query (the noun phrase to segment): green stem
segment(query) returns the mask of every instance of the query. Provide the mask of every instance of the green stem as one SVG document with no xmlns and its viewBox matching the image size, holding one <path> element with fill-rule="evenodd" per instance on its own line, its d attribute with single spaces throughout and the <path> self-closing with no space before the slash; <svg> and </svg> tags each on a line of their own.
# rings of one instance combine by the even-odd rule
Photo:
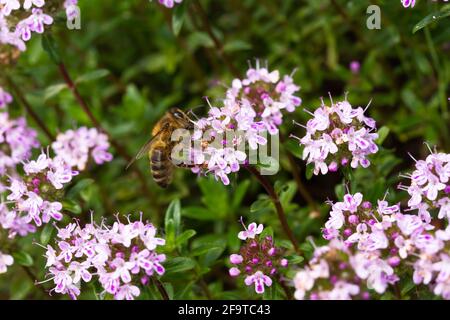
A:
<svg viewBox="0 0 450 320">
<path fill-rule="evenodd" d="M 300 255 L 301 251 L 298 245 L 298 243 L 292 231 L 289 226 L 284 210 L 282 206 L 279 198 L 274 189 L 267 179 L 259 173 L 257 169 L 251 166 L 246 166 L 246 169 L 252 174 L 253 174 L 258 181 L 264 188 L 271 199 L 275 207 L 278 217 L 278 218 L 285 233 L 289 239 L 298 254 Z"/>
</svg>

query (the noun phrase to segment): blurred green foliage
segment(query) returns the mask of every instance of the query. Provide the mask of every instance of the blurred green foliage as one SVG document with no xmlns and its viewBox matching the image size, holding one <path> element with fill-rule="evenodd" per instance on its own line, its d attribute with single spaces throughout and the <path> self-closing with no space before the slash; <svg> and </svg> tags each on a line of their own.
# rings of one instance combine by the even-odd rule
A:
<svg viewBox="0 0 450 320">
<path fill-rule="evenodd" d="M 304 108 L 313 110 L 329 92 L 336 101 L 347 93 L 351 104 L 365 106 L 372 100 L 368 113 L 377 121 L 383 146 L 370 167 L 353 172 L 351 183 L 344 184 L 340 173 L 307 179 L 305 163 L 299 159 L 295 160 L 303 182 L 317 204 L 317 208 L 310 207 L 298 192 L 286 154 L 301 155 L 299 147 L 291 141 L 285 143 L 281 157 L 281 171 L 270 179 L 275 183 L 290 224 L 307 258 L 312 249 L 306 238 L 311 235 L 318 238 L 328 210 L 323 201 L 341 196 L 347 188 L 363 192 L 370 201 L 379 198 L 399 182 L 398 172 L 407 170 L 412 163 L 407 151 L 419 158 L 427 153 L 424 141 L 448 153 L 450 144 L 449 128 L 450 30 L 449 17 L 433 21 L 414 33 L 412 28 L 428 15 L 442 10 L 443 4 L 421 1 L 412 9 L 404 9 L 398 1 L 237 0 L 223 1 L 201 0 L 214 34 L 223 46 L 222 51 L 242 75 L 255 58 L 267 60 L 269 67 L 286 74 L 295 69 L 294 80 L 300 85 Z M 135 0 L 120 1 L 104 0 L 81 1 L 82 30 L 67 30 L 64 23 L 57 24 L 46 37 L 35 37 L 16 65 L 8 71 L 24 93 L 32 106 L 54 134 L 80 125 L 93 126 L 64 82 L 53 60 L 62 59 L 94 114 L 115 140 L 124 146 L 128 155 L 134 155 L 150 136 L 152 126 L 169 107 L 178 106 L 202 116 L 207 109 L 203 96 L 209 96 L 213 104 L 219 103 L 234 75 L 223 59 L 214 41 L 203 27 L 201 16 L 194 6 L 195 0 L 187 0 L 174 10 L 166 10 L 155 1 Z M 116 152 L 114 162 L 101 166 L 93 166 L 76 179 L 68 191 L 63 209 L 83 221 L 90 220 L 90 209 L 96 218 L 105 217 L 112 220 L 117 212 L 138 217 L 140 211 L 157 226 L 167 239 L 165 250 L 170 259 L 166 264 L 167 272 L 161 279 L 171 298 L 254 298 L 253 290 L 227 276 L 228 255 L 240 248 L 236 234 L 240 229 L 239 217 L 265 224 L 275 236 L 278 245 L 290 248 L 276 217 L 272 203 L 257 183 L 245 172 L 239 173 L 228 187 L 212 179 L 198 178 L 187 170 L 177 169 L 173 185 L 167 190 L 160 189 L 151 179 L 147 160 L 134 163 L 145 175 L 147 193 L 133 170 L 124 170 L 128 161 Z M 0 276 L 0 298 L 48 298 L 41 286 L 34 286 L 32 278 L 45 279 L 43 249 L 31 243 L 33 238 L 46 245 L 55 232 L 48 225 L 38 233 L 16 241 L 16 264 L 8 274 Z M 287 115 L 282 130 L 286 136 L 291 133 L 302 135 L 302 129 L 291 124 L 292 119 L 302 123 L 310 117 L 300 107 L 295 113 Z M 366 29 L 366 9 L 371 3 L 381 6 L 381 30 Z M 141 298 L 161 298 L 156 290 L 150 285 Z M 264 298 L 282 298 L 281 289 L 275 286 Z M 357 75 L 348 69 L 351 61 L 360 61 L 361 69 Z M 84 290 L 82 298 L 95 298 L 95 287 Z M 13 110 L 14 114 L 26 114 L 16 100 Z M 404 195 L 390 192 L 390 200 L 401 200 Z M 43 49 L 56 44 L 52 56 Z M 293 256 L 290 263 L 301 263 L 302 258 Z M 40 131 L 41 141 L 50 142 Z"/>
</svg>

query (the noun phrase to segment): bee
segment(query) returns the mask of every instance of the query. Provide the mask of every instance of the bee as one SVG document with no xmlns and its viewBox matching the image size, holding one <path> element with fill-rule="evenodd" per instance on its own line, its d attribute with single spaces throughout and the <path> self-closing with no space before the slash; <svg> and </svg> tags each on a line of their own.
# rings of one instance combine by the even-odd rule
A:
<svg viewBox="0 0 450 320">
<path fill-rule="evenodd" d="M 178 108 L 172 108 L 163 115 L 161 119 L 157 122 L 152 131 L 152 136 L 148 142 L 144 145 L 134 159 L 128 164 L 127 168 L 135 161 L 141 158 L 146 154 L 149 156 L 151 172 L 154 180 L 160 187 L 165 188 L 170 184 L 172 180 L 173 170 L 175 166 L 172 161 L 171 157 L 171 153 L 176 141 L 172 141 L 171 137 L 173 132 L 178 129 L 194 130 L 194 123 L 183 111 Z"/>
</svg>

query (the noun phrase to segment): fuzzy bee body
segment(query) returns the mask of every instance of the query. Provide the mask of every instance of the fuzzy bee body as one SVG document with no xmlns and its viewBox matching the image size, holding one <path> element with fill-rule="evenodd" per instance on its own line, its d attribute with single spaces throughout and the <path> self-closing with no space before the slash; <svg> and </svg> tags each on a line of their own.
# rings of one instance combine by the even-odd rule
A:
<svg viewBox="0 0 450 320">
<path fill-rule="evenodd" d="M 141 158 L 143 155 L 148 154 L 152 176 L 154 180 L 160 187 L 165 188 L 171 183 L 174 166 L 170 156 L 173 148 L 176 142 L 172 141 L 172 135 L 175 130 L 180 129 L 193 130 L 193 123 L 184 112 L 177 108 L 172 108 L 157 122 L 152 131 L 152 136 L 150 140 L 141 150 L 135 158 L 135 160 Z"/>
</svg>

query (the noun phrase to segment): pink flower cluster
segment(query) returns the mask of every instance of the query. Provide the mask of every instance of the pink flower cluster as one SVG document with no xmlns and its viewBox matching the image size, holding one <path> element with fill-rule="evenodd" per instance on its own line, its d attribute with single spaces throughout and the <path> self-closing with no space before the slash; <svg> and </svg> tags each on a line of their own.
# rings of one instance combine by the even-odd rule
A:
<svg viewBox="0 0 450 320">
<path fill-rule="evenodd" d="M 260 67 L 258 62 L 255 68 L 250 68 L 245 79 L 234 79 L 231 88 L 227 91 L 222 108 L 211 107 L 208 116 L 197 121 L 196 125 L 197 129 L 192 138 L 197 144 L 191 151 L 189 161 L 195 166 L 192 170 L 196 173 L 202 172 L 204 173 L 211 172 L 226 185 L 230 184 L 228 174 L 239 171 L 241 164 L 248 159 L 246 143 L 251 151 L 257 150 L 258 146 L 267 144 L 267 133 L 274 135 L 278 134 L 278 128 L 283 119 L 282 110 L 293 112 L 301 103 L 301 99 L 294 94 L 300 89 L 293 82 L 292 76 L 285 75 L 281 80 L 277 70 L 271 72 L 266 68 Z"/>
<path fill-rule="evenodd" d="M 434 294 L 439 295 L 446 299 L 450 299 L 449 251 L 450 227 L 443 229 L 436 228 L 430 219 L 429 223 L 424 221 L 417 215 L 401 213 L 399 205 L 390 205 L 384 200 L 377 200 L 377 206 L 373 207 L 370 202 L 364 201 L 361 193 L 344 195 L 344 201 L 333 203 L 329 218 L 323 230 L 324 238 L 333 242 L 333 247 L 338 248 L 339 263 L 345 263 L 345 268 L 350 268 L 356 276 L 351 283 L 355 285 L 361 285 L 358 291 L 354 286 L 345 297 L 356 296 L 362 292 L 363 285 L 379 294 L 383 294 L 389 286 L 399 281 L 400 277 L 413 275 L 413 283 L 429 285 Z M 314 268 L 310 267 L 304 270 L 310 277 L 301 274 L 295 282 L 298 291 L 297 296 L 303 298 L 308 291 L 310 298 L 321 297 L 321 292 L 314 289 Z M 333 280 L 330 285 L 335 285 Z"/>
<path fill-rule="evenodd" d="M 433 152 L 423 160 L 416 160 L 415 165 L 415 170 L 410 174 L 402 176 L 410 179 L 410 185 L 406 186 L 400 185 L 399 188 L 408 192 L 410 196 L 408 203 L 410 210 L 417 210 L 419 215 L 425 222 L 429 223 L 431 219 L 430 211 L 436 210 L 438 219 L 447 219 L 447 223 L 450 219 L 450 154 Z"/>
<path fill-rule="evenodd" d="M 8 173 L 12 174 L 15 170 L 16 166 L 24 161 L 28 160 L 31 156 L 32 149 L 39 147 L 39 143 L 36 138 L 38 134 L 34 130 L 28 127 L 25 118 L 10 119 L 8 112 L 0 112 L 0 177 Z M 0 187 L 0 192 L 4 191 L 4 187 Z"/>
<path fill-rule="evenodd" d="M 279 277 L 279 268 L 285 268 L 289 265 L 287 259 L 282 258 L 282 252 L 274 246 L 273 239 L 269 236 L 263 237 L 259 236 L 263 230 L 263 224 L 252 223 L 246 228 L 244 224 L 244 231 L 239 232 L 238 237 L 242 240 L 247 242 L 241 248 L 239 254 L 231 254 L 230 261 L 234 266 L 230 268 L 229 273 L 232 277 L 238 277 L 241 273 L 245 275 L 244 283 L 248 286 L 254 286 L 256 293 L 261 294 L 265 292 L 265 287 L 271 287 L 273 277 Z"/>
<path fill-rule="evenodd" d="M 306 267 L 297 272 L 293 280 L 295 288 L 295 298 L 298 300 L 310 299 L 311 300 L 339 300 L 362 299 L 368 299 L 370 296 L 366 286 L 356 274 L 350 263 L 349 258 L 351 255 L 349 248 L 341 241 L 337 239 L 333 239 L 327 245 L 315 248 L 313 256 Z"/>
<path fill-rule="evenodd" d="M 84 170 L 91 155 L 96 164 L 101 164 L 112 160 L 112 155 L 107 151 L 110 145 L 106 134 L 100 132 L 95 128 L 81 127 L 75 130 L 69 130 L 63 133 L 58 134 L 55 142 L 53 142 L 52 147 L 57 157 L 59 157 L 72 167 L 75 167 L 79 170 Z"/>
<path fill-rule="evenodd" d="M 24 177 L 17 175 L 9 177 L 9 185 L 5 188 L 9 191 L 6 198 L 8 201 L 0 204 L 0 224 L 2 228 L 8 230 L 11 238 L 17 235 L 24 236 L 31 232 L 35 232 L 35 226 L 30 223 L 33 222 L 36 226 L 40 226 L 44 223 L 48 223 L 51 219 L 62 220 L 62 205 L 58 200 L 62 197 L 61 190 L 65 184 L 69 183 L 78 172 L 74 170 L 59 157 L 51 158 L 43 152 L 37 159 L 29 161 L 23 165 Z"/>
<path fill-rule="evenodd" d="M 47 281 L 52 281 L 56 285 L 51 291 L 68 295 L 75 300 L 80 293 L 82 282 L 91 282 L 95 276 L 104 290 L 100 295 L 111 294 L 118 300 L 130 300 L 140 295 L 139 283 L 145 285 L 149 282 L 149 277 L 164 274 L 165 270 L 161 263 L 165 261 L 165 255 L 156 253 L 157 247 L 165 244 L 165 240 L 156 236 L 156 229 L 152 224 L 142 222 L 142 215 L 139 221 L 123 223 L 118 219 L 112 226 L 107 226 L 103 221 L 100 226 L 92 222 L 82 227 L 76 223 L 71 223 L 64 228 L 58 229 L 56 247 L 47 246 L 45 255 L 47 259 L 46 267 L 49 271 Z"/>
<path fill-rule="evenodd" d="M 5 193 L 6 201 L 0 203 L 0 226 L 4 229 L 9 231 L 10 239 L 18 235 L 23 236 L 36 231 L 36 227 L 48 222 L 52 219 L 62 220 L 62 205 L 60 201 L 64 194 L 63 188 L 79 172 L 72 169 L 77 166 L 79 170 L 84 170 L 90 154 L 97 164 L 112 160 L 112 155 L 107 152 L 109 145 L 106 135 L 98 133 L 97 129 L 88 129 L 83 127 L 77 130 L 71 130 L 58 136 L 57 140 L 53 145 L 56 156 L 52 158 L 42 151 L 36 160 L 30 160 L 33 149 L 38 147 L 37 132 L 27 127 L 25 118 L 10 119 L 8 112 L 1 112 L 0 117 L 0 193 Z"/>
<path fill-rule="evenodd" d="M 159 3 L 168 8 L 173 8 L 175 4 L 179 4 L 182 3 L 183 0 L 158 0 L 159 2 Z"/>
<path fill-rule="evenodd" d="M 32 33 L 42 34 L 46 26 L 52 25 L 54 21 L 53 17 L 44 11 L 50 1 L 40 0 L 26 0 L 22 1 L 16 0 L 0 0 L 0 44 L 8 44 L 13 46 L 22 51 L 26 51 L 26 43 L 31 39 Z M 68 21 L 76 19 L 78 15 L 77 4 L 78 0 L 65 0 L 63 6 L 66 11 Z"/>
<path fill-rule="evenodd" d="M 294 136 L 304 146 L 303 155 L 303 159 L 307 159 L 307 164 L 314 164 L 314 174 L 333 172 L 338 170 L 339 166 L 345 166 L 350 163 L 351 168 L 356 168 L 360 165 L 365 168 L 369 166 L 370 162 L 366 156 L 377 152 L 378 148 L 374 140 L 378 138 L 375 121 L 371 118 L 364 116 L 365 111 L 362 107 L 353 108 L 346 98 L 344 101 L 335 103 L 331 102 L 331 106 L 325 105 L 323 101 L 321 106 L 312 113 L 307 111 L 314 117 L 307 122 L 305 127 L 306 131 L 306 135 L 300 139 Z"/>
</svg>

